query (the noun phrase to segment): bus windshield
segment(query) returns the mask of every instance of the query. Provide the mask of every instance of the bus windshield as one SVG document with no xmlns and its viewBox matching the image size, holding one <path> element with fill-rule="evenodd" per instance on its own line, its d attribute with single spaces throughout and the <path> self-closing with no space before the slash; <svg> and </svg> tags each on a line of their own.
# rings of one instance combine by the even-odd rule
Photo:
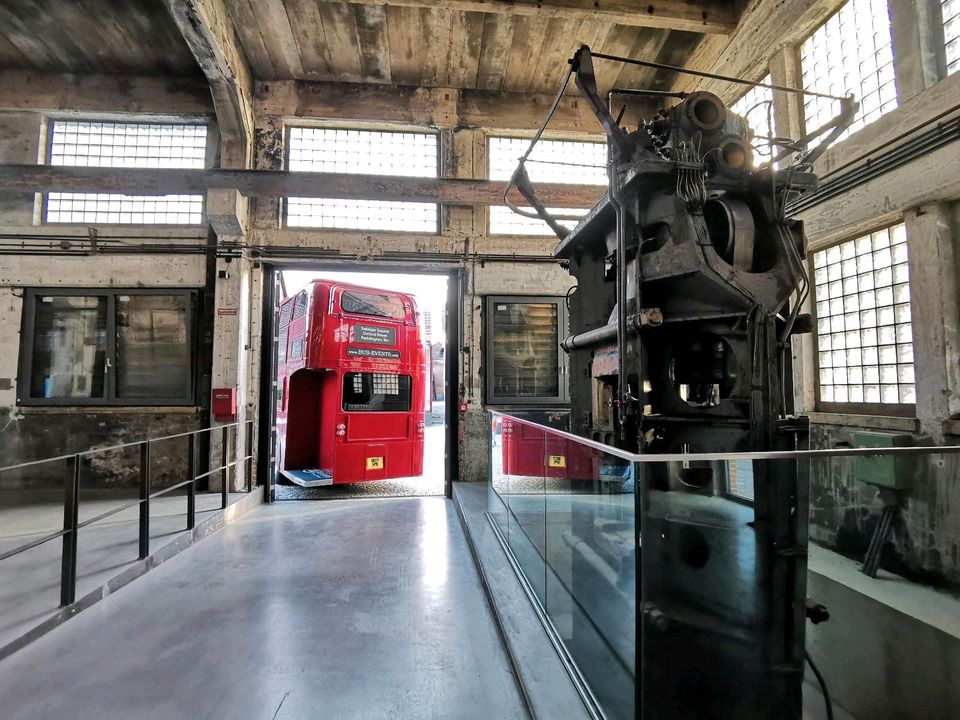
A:
<svg viewBox="0 0 960 720">
<path fill-rule="evenodd" d="M 395 295 L 391 295 L 353 290 L 344 290 L 340 297 L 340 305 L 343 312 L 399 319 L 404 319 L 406 315 L 406 309 L 401 298 Z"/>
</svg>

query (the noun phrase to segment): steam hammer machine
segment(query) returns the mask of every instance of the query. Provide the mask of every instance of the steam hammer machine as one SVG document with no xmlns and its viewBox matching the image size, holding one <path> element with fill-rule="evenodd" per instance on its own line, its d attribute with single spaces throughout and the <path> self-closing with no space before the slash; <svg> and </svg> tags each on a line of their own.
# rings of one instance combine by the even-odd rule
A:
<svg viewBox="0 0 960 720">
<path fill-rule="evenodd" d="M 785 215 L 789 199 L 817 187 L 812 160 L 849 124 L 857 108 L 851 97 L 843 100 L 838 118 L 801 141 L 785 141 L 781 158 L 796 152 L 793 164 L 781 170 L 755 163 L 748 124 L 711 93 L 676 94 L 678 102 L 629 131 L 597 92 L 593 59 L 626 60 L 595 55 L 584 45 L 569 62 L 577 85 L 608 137 L 608 192 L 571 232 L 545 210 L 525 172 L 522 160 L 511 182 L 561 239 L 554 256 L 567 263 L 578 284 L 569 298 L 570 335 L 562 344 L 570 362 L 571 432 L 639 453 L 680 454 L 801 449 L 806 441 L 804 423 L 792 415 L 790 336 L 809 331 L 809 316 L 798 315 L 808 287 L 803 226 Z M 731 496 L 728 461 L 657 462 L 644 465 L 638 483 L 638 544 L 644 544 L 638 575 L 638 718 L 801 718 L 806 591 L 807 477 L 800 461 L 748 461 L 755 489 L 752 508 Z M 806 142 L 816 135 L 827 135 L 814 150 L 805 150 Z"/>
</svg>

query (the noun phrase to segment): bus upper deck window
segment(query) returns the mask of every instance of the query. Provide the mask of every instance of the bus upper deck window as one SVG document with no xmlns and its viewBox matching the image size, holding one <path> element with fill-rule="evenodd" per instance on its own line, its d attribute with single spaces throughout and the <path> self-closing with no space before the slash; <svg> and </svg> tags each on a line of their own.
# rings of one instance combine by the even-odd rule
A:
<svg viewBox="0 0 960 720">
<path fill-rule="evenodd" d="M 410 376 L 385 373 L 346 373 L 344 377 L 342 406 L 344 411 L 351 412 L 408 412 L 411 407 L 412 382 Z"/>
<path fill-rule="evenodd" d="M 351 290 L 344 290 L 340 297 L 340 305 L 343 312 L 399 319 L 404 319 L 406 315 L 406 309 L 401 298 L 399 296 Z"/>
</svg>

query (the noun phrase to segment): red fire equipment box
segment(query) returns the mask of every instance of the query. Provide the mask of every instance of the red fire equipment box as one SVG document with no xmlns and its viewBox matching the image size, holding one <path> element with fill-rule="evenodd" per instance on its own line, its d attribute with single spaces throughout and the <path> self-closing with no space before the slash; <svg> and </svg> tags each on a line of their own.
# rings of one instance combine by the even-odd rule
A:
<svg viewBox="0 0 960 720">
<path fill-rule="evenodd" d="M 236 388 L 217 388 L 212 391 L 212 409 L 214 417 L 217 421 L 226 422 L 235 422 L 237 415 L 237 397 Z"/>
</svg>

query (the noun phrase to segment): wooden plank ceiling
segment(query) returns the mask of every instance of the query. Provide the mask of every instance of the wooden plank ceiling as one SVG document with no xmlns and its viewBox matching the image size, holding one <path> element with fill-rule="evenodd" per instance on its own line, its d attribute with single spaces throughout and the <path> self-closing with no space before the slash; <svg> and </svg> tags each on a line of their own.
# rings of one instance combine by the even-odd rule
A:
<svg viewBox="0 0 960 720">
<path fill-rule="evenodd" d="M 0 69 L 19 69 L 45 73 L 96 73 L 126 75 L 162 75 L 185 78 L 201 76 L 199 68 L 162 0 L 0 0 Z"/>
<path fill-rule="evenodd" d="M 472 89 L 516 93 L 554 93 L 567 70 L 566 59 L 584 42 L 595 51 L 682 65 L 703 37 L 699 32 L 613 23 L 601 15 L 582 19 L 574 13 L 510 13 L 509 9 L 483 13 L 462 7 L 483 7 L 484 3 L 388 3 L 317 0 L 227 0 L 227 6 L 256 78 L 354 82 Z M 614 86 L 665 89 L 672 84 L 673 74 L 597 60 L 597 75 L 602 90 Z"/>
</svg>

